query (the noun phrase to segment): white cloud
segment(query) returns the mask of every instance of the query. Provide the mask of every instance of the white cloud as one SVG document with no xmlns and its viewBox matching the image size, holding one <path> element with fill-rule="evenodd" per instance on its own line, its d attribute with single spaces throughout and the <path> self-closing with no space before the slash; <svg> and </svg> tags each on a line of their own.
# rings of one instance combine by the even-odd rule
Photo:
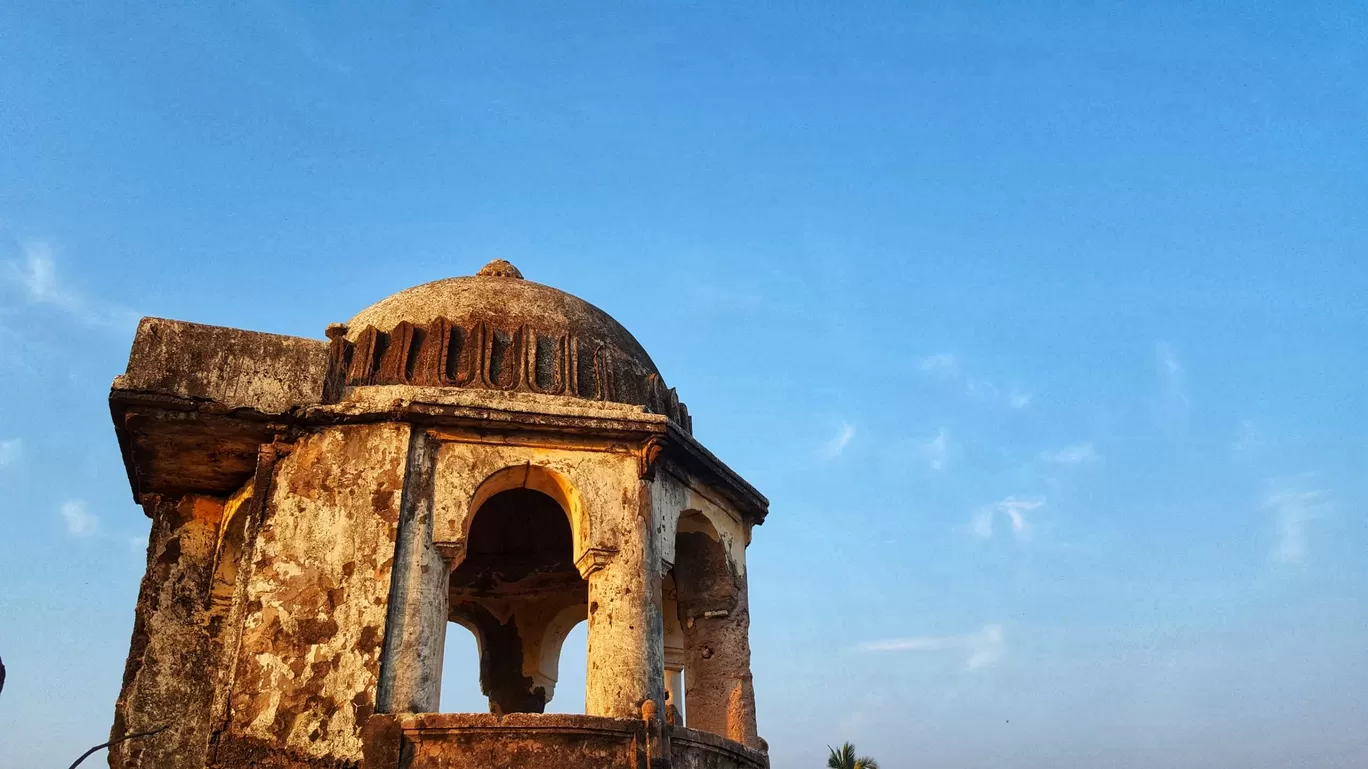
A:
<svg viewBox="0 0 1368 769">
<path fill-rule="evenodd" d="M 1252 420 L 1241 420 L 1231 447 L 1235 453 L 1242 454 L 1255 451 L 1263 446 L 1264 440 Z"/>
<path fill-rule="evenodd" d="M 949 431 L 942 427 L 937 433 L 936 437 L 922 444 L 920 448 L 922 454 L 930 468 L 935 471 L 940 472 L 944 470 L 949 459 L 950 445 Z"/>
<path fill-rule="evenodd" d="M 1263 507 L 1272 514 L 1275 533 L 1275 540 L 1269 556 L 1274 561 L 1287 564 L 1299 564 L 1305 560 L 1308 550 L 1307 530 L 1309 522 L 1324 516 L 1328 508 L 1325 492 L 1306 488 L 1300 481 L 1274 481 L 1268 485 L 1263 501 Z"/>
<path fill-rule="evenodd" d="M 856 428 L 848 422 L 843 422 L 837 434 L 824 444 L 821 454 L 825 459 L 833 459 L 841 455 L 856 434 Z"/>
<path fill-rule="evenodd" d="M 17 286 L 30 303 L 52 307 L 66 314 L 83 325 L 94 327 L 104 327 L 132 322 L 136 317 L 126 310 L 103 306 L 90 300 L 63 282 L 59 277 L 52 246 L 44 241 L 29 241 L 22 244 L 22 260 L 7 262 L 6 276 L 10 283 Z"/>
<path fill-rule="evenodd" d="M 978 670 L 996 664 L 1005 656 L 1006 645 L 1003 627 L 999 624 L 988 624 L 978 631 L 962 635 L 950 636 L 928 636 L 890 639 L 863 643 L 857 647 L 860 651 L 875 653 L 958 651 L 964 653 L 966 670 Z"/>
<path fill-rule="evenodd" d="M 79 537 L 90 537 L 96 534 L 98 527 L 98 518 L 87 510 L 86 502 L 80 500 L 69 500 L 61 505 L 60 513 L 65 523 L 69 534 Z"/>
<path fill-rule="evenodd" d="M 1186 386 L 1185 370 L 1174 349 L 1168 342 L 1160 341 L 1156 343 L 1156 360 L 1165 404 L 1171 411 L 1179 411 L 1185 409 L 1189 402 Z"/>
<path fill-rule="evenodd" d="M 1006 650 L 1004 633 L 1001 625 L 987 625 L 978 632 L 967 636 L 966 645 L 969 651 L 969 656 L 966 662 L 966 669 L 975 670 L 994 665 L 1002 659 Z"/>
<path fill-rule="evenodd" d="M 0 468 L 14 463 L 22 455 L 23 445 L 22 440 L 18 438 L 0 440 Z"/>
<path fill-rule="evenodd" d="M 951 379 L 957 377 L 959 373 L 959 364 L 955 355 L 948 353 L 940 353 L 923 357 L 919 362 L 919 370 L 928 373 L 943 379 Z"/>
<path fill-rule="evenodd" d="M 990 539 L 994 534 L 996 520 L 1000 517 L 1007 518 L 1014 537 L 1021 539 L 1029 538 L 1030 525 L 1026 518 L 1026 514 L 1039 508 L 1045 504 L 1044 498 L 1020 498 L 1009 496 L 998 502 L 983 508 L 976 512 L 970 523 L 970 530 L 976 536 L 983 539 Z"/>
<path fill-rule="evenodd" d="M 1014 387 L 1009 393 L 1007 397 L 1007 404 L 1014 409 L 1020 409 L 1029 406 L 1033 398 L 1033 394 L 1022 392 Z"/>
<path fill-rule="evenodd" d="M 991 538 L 993 534 L 993 519 L 995 511 L 995 507 L 985 507 L 976 513 L 971 523 L 971 530 L 974 535 L 984 539 Z"/>
<path fill-rule="evenodd" d="M 1078 465 L 1094 463 L 1100 461 L 1101 457 L 1091 442 L 1066 446 L 1057 450 L 1041 452 L 1038 456 L 1039 460 L 1046 463 L 1065 465 Z"/>
<path fill-rule="evenodd" d="M 977 399 L 990 401 L 999 399 L 999 390 L 994 383 L 986 379 L 974 376 L 966 377 L 965 383 L 966 389 L 969 395 Z"/>
<path fill-rule="evenodd" d="M 923 373 L 940 381 L 961 385 L 968 396 L 979 401 L 1004 404 L 1013 409 L 1025 408 L 1031 403 L 1033 395 L 1014 385 L 1006 390 L 988 378 L 974 375 L 966 371 L 956 355 L 949 353 L 937 353 L 920 358 L 917 367 Z"/>
</svg>

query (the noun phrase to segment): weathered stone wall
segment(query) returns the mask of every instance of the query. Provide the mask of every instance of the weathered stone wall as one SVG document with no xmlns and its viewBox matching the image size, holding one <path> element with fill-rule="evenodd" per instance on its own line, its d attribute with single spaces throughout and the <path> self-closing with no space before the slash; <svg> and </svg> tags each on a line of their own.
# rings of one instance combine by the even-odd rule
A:
<svg viewBox="0 0 1368 769">
<path fill-rule="evenodd" d="M 147 569 L 140 588 L 132 644 L 111 732 L 112 738 L 166 727 L 162 733 L 113 746 L 108 755 L 112 769 L 202 767 L 211 727 L 209 713 L 218 664 L 217 628 L 211 598 L 215 555 L 224 501 L 206 497 L 188 497 L 176 500 L 149 499 L 145 504 L 153 522 L 148 549 Z"/>
<path fill-rule="evenodd" d="M 354 766 L 361 756 L 361 727 L 374 710 L 403 483 L 410 428 L 402 423 L 329 427 L 303 438 L 279 461 L 253 553 L 245 598 L 245 615 L 231 688 L 229 725 L 214 748 L 213 766 Z"/>
</svg>

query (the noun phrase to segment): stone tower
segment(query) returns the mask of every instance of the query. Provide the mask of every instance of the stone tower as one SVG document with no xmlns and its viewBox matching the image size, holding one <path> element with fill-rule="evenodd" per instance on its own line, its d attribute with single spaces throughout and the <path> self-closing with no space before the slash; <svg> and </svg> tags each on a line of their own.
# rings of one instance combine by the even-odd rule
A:
<svg viewBox="0 0 1368 769">
<path fill-rule="evenodd" d="M 327 342 L 151 318 L 138 327 L 126 372 L 112 385 L 111 411 L 133 495 L 153 524 L 113 736 L 165 727 L 164 731 L 114 746 L 109 763 L 117 769 L 232 767 L 398 767 L 751 768 L 768 766 L 765 744 L 757 734 L 750 664 L 746 547 L 767 512 L 767 500 L 693 438 L 689 413 L 631 333 L 598 308 L 559 290 L 525 280 L 511 264 L 496 260 L 474 276 L 435 281 L 392 295 L 327 331 Z M 478 640 L 480 680 L 490 713 L 442 713 L 439 700 L 445 632 L 454 621 Z M 556 690 L 561 642 L 575 625 L 588 620 L 586 715 L 542 714 Z"/>
</svg>

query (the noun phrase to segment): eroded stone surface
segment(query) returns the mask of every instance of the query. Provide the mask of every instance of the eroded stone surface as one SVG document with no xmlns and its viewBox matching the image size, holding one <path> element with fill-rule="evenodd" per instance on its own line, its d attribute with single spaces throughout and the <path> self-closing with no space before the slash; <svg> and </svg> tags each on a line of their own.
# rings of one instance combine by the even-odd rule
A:
<svg viewBox="0 0 1368 769">
<path fill-rule="evenodd" d="M 214 555 L 223 508 L 222 502 L 207 498 L 190 497 L 180 500 L 148 500 L 154 524 L 150 537 L 147 570 L 141 586 L 132 645 L 115 714 L 112 737 L 166 727 L 154 740 L 133 741 L 113 747 L 110 756 L 111 765 L 133 767 L 203 767 L 210 732 L 209 707 L 219 660 L 215 634 L 211 632 L 210 593 Z"/>
<path fill-rule="evenodd" d="M 409 431 L 405 424 L 333 427 L 301 439 L 278 465 L 268 511 L 257 538 L 232 696 L 232 716 L 221 745 L 245 739 L 290 750 L 311 758 L 360 760 L 360 727 L 374 711 Z"/>
<path fill-rule="evenodd" d="M 281 413 L 292 407 L 319 401 L 327 362 L 327 344 L 321 341 L 156 318 L 144 318 L 137 329 L 126 372 L 114 382 L 117 389 L 166 393 L 193 400 L 211 401 L 227 408 L 245 408 L 267 413 Z"/>
</svg>

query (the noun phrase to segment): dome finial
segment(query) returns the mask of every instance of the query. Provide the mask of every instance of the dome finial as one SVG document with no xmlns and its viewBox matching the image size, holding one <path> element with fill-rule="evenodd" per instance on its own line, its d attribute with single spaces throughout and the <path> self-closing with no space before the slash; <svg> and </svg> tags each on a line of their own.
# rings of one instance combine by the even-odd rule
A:
<svg viewBox="0 0 1368 769">
<path fill-rule="evenodd" d="M 508 261 L 500 259 L 495 259 L 487 264 L 476 273 L 477 276 L 492 277 L 499 277 L 519 279 L 523 279 L 523 276 L 517 268 Z"/>
</svg>

